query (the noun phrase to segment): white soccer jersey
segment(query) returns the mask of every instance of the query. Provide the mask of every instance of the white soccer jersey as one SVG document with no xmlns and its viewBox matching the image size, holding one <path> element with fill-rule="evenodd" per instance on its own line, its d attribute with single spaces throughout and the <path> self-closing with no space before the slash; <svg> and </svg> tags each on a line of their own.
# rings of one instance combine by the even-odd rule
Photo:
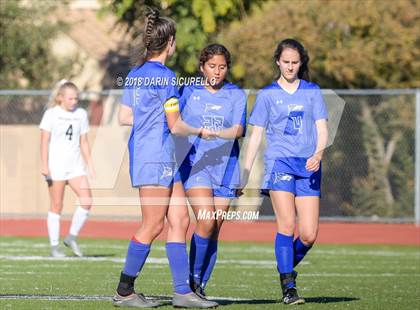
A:
<svg viewBox="0 0 420 310">
<path fill-rule="evenodd" d="M 78 108 L 70 112 L 65 110 L 59 106 L 56 106 L 47 110 L 44 114 L 39 127 L 51 133 L 49 144 L 48 163 L 52 180 L 67 180 L 82 175 L 86 175 L 85 164 L 81 154 L 80 145 L 80 136 L 87 133 L 89 129 L 87 114 L 84 109 Z"/>
</svg>

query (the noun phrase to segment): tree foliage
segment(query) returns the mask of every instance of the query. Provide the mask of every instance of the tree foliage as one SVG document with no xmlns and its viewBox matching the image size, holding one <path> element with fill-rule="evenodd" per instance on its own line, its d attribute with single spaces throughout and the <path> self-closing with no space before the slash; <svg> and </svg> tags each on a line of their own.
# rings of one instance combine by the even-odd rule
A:
<svg viewBox="0 0 420 310">
<path fill-rule="evenodd" d="M 0 25 L 1 33 L 0 56 L 0 83 L 2 88 L 48 88 L 61 73 L 68 68 L 68 64 L 64 64 L 60 62 L 51 55 L 50 41 L 64 25 L 53 22 L 49 17 L 49 13 L 57 7 L 56 3 L 51 1 L 41 1 L 40 2 L 3 0 L 0 6 Z"/>
<path fill-rule="evenodd" d="M 135 0 L 112 0 L 110 4 L 104 1 L 103 12 L 113 12 L 117 16 L 119 23 L 125 26 L 132 34 L 134 39 L 140 34 L 143 29 L 144 17 L 143 13 L 146 6 L 153 6 L 159 8 L 163 16 L 168 16 L 175 20 L 177 25 L 177 52 L 171 60 L 171 65 L 179 74 L 186 75 L 190 75 L 197 71 L 198 58 L 200 50 L 207 44 L 215 40 L 216 35 L 230 23 L 233 21 L 242 19 L 251 11 L 252 7 L 260 5 L 263 0 L 193 0 L 189 1 L 179 0 Z"/>
<path fill-rule="evenodd" d="M 420 86 L 420 43 L 419 30 L 420 4 L 419 0 L 376 1 L 372 0 L 338 1 L 331 0 L 293 1 L 280 0 L 267 2 L 260 10 L 240 23 L 236 22 L 220 35 L 220 39 L 229 46 L 236 59 L 237 70 L 233 75 L 246 87 L 260 87 L 270 82 L 274 75 L 274 63 L 272 59 L 276 44 L 281 40 L 288 37 L 300 39 L 309 51 L 311 59 L 310 66 L 314 80 L 320 84 L 332 88 L 395 88 Z"/>
</svg>

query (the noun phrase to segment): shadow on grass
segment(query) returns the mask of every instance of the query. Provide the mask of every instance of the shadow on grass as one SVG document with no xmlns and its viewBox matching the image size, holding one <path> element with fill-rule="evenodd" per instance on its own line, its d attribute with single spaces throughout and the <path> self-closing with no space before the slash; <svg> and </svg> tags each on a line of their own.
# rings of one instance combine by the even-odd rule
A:
<svg viewBox="0 0 420 310">
<path fill-rule="evenodd" d="M 280 300 L 260 299 L 239 300 L 232 300 L 220 298 L 214 298 L 216 299 L 210 298 L 210 300 L 215 301 L 218 303 L 223 306 L 240 304 L 247 305 L 261 305 L 276 304 L 280 302 Z"/>
<path fill-rule="evenodd" d="M 113 257 L 117 255 L 114 254 L 90 254 L 86 255 L 83 255 L 83 257 L 90 258 L 98 258 Z"/>
<path fill-rule="evenodd" d="M 360 300 L 360 298 L 344 297 L 310 297 L 308 298 L 304 298 L 306 303 L 332 303 L 347 302 L 356 301 Z"/>
</svg>

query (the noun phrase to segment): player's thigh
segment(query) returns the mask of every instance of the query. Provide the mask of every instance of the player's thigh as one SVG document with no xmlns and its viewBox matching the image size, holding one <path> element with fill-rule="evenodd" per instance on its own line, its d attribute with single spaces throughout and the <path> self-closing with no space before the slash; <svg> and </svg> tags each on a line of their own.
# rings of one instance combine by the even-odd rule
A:
<svg viewBox="0 0 420 310">
<path fill-rule="evenodd" d="M 82 206 L 90 206 L 92 203 L 92 196 L 87 177 L 84 175 L 80 176 L 78 176 L 69 180 L 68 179 L 68 184 L 78 197 Z"/>
<path fill-rule="evenodd" d="M 172 227 L 181 226 L 188 226 L 189 222 L 189 215 L 185 192 L 181 181 L 174 183 L 171 197 L 169 207 L 167 214 L 167 218 L 170 226 Z"/>
<path fill-rule="evenodd" d="M 299 196 L 295 198 L 296 208 L 298 216 L 298 226 L 299 234 L 303 242 L 309 244 L 313 243 L 315 240 L 318 232 L 319 222 L 319 208 L 320 200 L 319 196 Z"/>
<path fill-rule="evenodd" d="M 190 204 L 193 210 L 196 217 L 197 217 L 200 210 L 208 212 L 211 212 L 215 210 L 214 203 L 213 192 L 212 188 L 208 187 L 203 187 L 197 186 L 199 187 L 193 187 L 187 190 L 186 193 Z"/>
<path fill-rule="evenodd" d="M 221 197 L 215 196 L 214 198 L 214 202 L 215 210 L 218 211 L 226 212 L 229 210 L 232 199 L 230 198 L 225 197 Z M 223 216 L 222 218 L 221 216 L 217 218 L 217 227 L 219 231 L 223 223 Z"/>
<path fill-rule="evenodd" d="M 52 208 L 60 208 L 60 212 L 62 207 L 63 201 L 66 182 L 65 180 L 60 180 L 58 181 L 51 181 L 48 186 L 51 203 Z"/>
<path fill-rule="evenodd" d="M 292 192 L 270 190 L 270 195 L 273 208 L 276 218 L 278 232 L 284 234 L 288 235 L 293 234 L 295 227 L 296 216 L 295 205 L 295 196 Z"/>
<path fill-rule="evenodd" d="M 147 227 L 159 226 L 159 228 L 163 225 L 165 217 L 167 213 L 172 192 L 172 188 L 168 188 L 163 186 L 143 186 L 139 188 L 139 194 L 141 206 L 142 218 L 142 226 Z"/>
</svg>

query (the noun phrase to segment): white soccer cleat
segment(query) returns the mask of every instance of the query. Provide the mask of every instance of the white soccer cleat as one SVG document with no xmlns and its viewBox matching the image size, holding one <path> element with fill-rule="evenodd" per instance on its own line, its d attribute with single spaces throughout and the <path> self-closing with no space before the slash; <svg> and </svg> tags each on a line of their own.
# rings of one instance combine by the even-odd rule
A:
<svg viewBox="0 0 420 310">
<path fill-rule="evenodd" d="M 51 249 L 51 253 L 50 251 L 51 257 L 57 258 L 61 258 L 66 257 L 65 253 L 60 250 L 58 246 L 52 246 Z"/>
<path fill-rule="evenodd" d="M 82 257 L 83 255 L 77 243 L 75 238 L 72 236 L 69 235 L 64 238 L 63 242 L 65 246 L 70 248 L 74 254 L 75 255 L 79 257 Z"/>
</svg>

